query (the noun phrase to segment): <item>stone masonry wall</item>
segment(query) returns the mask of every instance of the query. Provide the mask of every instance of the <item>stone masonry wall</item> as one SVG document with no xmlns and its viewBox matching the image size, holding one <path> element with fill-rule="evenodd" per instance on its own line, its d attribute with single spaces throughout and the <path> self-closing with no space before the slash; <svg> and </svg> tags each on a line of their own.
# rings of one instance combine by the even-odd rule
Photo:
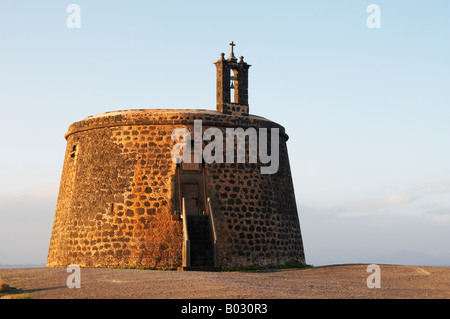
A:
<svg viewBox="0 0 450 319">
<path fill-rule="evenodd" d="M 250 115 L 244 118 L 226 115 L 213 111 L 189 110 L 136 110 L 105 113 L 73 124 L 66 135 L 67 146 L 47 263 L 48 267 L 65 266 L 74 263 L 84 267 L 139 267 L 176 268 L 182 265 L 182 222 L 175 213 L 180 210 L 176 193 L 176 165 L 171 158 L 171 150 L 176 141 L 171 141 L 171 133 L 175 128 L 187 127 L 192 131 L 193 119 L 203 119 L 203 130 L 211 126 L 225 131 L 226 127 L 280 127 L 280 165 L 277 174 L 261 175 L 259 163 L 219 163 L 205 164 L 207 192 L 211 200 L 220 246 L 220 262 L 222 267 L 281 264 L 293 259 L 304 262 L 303 248 L 286 144 L 287 136 L 281 126 L 266 119 Z"/>
<path fill-rule="evenodd" d="M 282 264 L 294 260 L 305 263 L 301 233 L 287 151 L 285 139 L 280 138 L 280 163 L 279 170 L 274 174 L 260 174 L 260 163 L 250 163 L 222 164 L 214 163 L 207 166 L 208 186 L 208 191 L 210 195 L 219 239 L 221 265 L 225 267 L 265 266 Z"/>
<path fill-rule="evenodd" d="M 172 218 L 174 210 L 172 199 L 174 191 L 173 179 L 175 167 L 170 155 L 172 144 L 170 134 L 172 127 L 146 126 L 124 126 L 91 130 L 69 135 L 54 224 L 47 263 L 48 266 L 64 266 L 73 263 L 88 267 L 139 267 L 174 268 L 181 263 L 181 221 Z M 69 156 L 76 145 L 76 153 L 74 157 Z"/>
</svg>

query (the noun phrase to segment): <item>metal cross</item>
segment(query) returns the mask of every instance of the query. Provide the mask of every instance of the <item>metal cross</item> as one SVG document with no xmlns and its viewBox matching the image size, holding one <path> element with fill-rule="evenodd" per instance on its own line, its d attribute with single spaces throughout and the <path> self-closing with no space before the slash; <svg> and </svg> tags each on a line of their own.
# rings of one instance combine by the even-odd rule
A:
<svg viewBox="0 0 450 319">
<path fill-rule="evenodd" d="M 233 41 L 228 44 L 231 46 L 231 52 L 230 56 L 233 57 L 234 57 L 234 53 L 233 50 L 235 45 Z"/>
</svg>

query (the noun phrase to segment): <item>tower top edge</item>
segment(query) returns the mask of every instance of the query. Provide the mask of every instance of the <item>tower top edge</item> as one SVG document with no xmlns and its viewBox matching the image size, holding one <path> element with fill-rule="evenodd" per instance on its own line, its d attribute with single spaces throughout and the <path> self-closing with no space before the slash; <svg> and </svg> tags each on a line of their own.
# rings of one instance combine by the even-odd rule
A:
<svg viewBox="0 0 450 319">
<path fill-rule="evenodd" d="M 128 126 L 139 125 L 192 125 L 197 120 L 201 120 L 204 126 L 215 127 L 213 126 L 224 127 L 243 127 L 241 128 L 253 127 L 260 128 L 265 127 L 280 128 L 280 134 L 286 136 L 284 127 L 279 124 L 260 116 L 255 115 L 241 116 L 230 114 L 224 114 L 215 110 L 195 109 L 131 109 L 129 110 L 122 110 L 106 112 L 91 116 L 70 125 L 68 131 L 65 135 L 66 140 L 71 135 L 78 132 L 108 127 Z"/>
</svg>

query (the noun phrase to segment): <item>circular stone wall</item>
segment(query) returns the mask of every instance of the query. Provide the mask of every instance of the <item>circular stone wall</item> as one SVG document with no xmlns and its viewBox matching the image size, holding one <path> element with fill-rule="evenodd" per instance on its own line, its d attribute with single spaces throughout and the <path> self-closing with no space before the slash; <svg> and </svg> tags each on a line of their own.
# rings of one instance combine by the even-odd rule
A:
<svg viewBox="0 0 450 319">
<path fill-rule="evenodd" d="M 173 129 L 184 127 L 193 132 L 194 120 L 202 120 L 202 128 L 217 127 L 226 135 L 226 128 L 278 128 L 280 132 L 279 149 L 279 170 L 274 174 L 261 174 L 261 163 L 203 163 L 204 196 L 210 198 L 219 244 L 219 260 L 222 267 L 283 264 L 293 259 L 305 263 L 299 223 L 286 144 L 287 138 L 283 127 L 275 123 L 253 115 L 238 117 L 213 111 L 193 110 L 132 110 L 103 113 L 72 124 L 66 134 L 67 144 L 47 263 L 49 267 L 64 267 L 70 264 L 77 264 L 83 267 L 152 267 L 160 269 L 181 267 L 182 263 L 182 222 L 180 215 L 179 177 L 176 164 L 171 157 L 172 148 L 178 142 L 171 139 Z"/>
</svg>

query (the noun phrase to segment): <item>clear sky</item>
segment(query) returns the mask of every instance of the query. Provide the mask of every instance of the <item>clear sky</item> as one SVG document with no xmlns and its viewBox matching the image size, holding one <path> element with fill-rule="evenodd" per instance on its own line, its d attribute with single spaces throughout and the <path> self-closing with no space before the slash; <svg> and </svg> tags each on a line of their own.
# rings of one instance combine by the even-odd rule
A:
<svg viewBox="0 0 450 319">
<path fill-rule="evenodd" d="M 316 265 L 342 262 L 385 261 L 374 257 L 405 251 L 436 257 L 447 253 L 446 264 L 450 265 L 450 2 L 446 0 L 418 1 L 339 0 L 303 1 L 102 1 L 48 1 L 0 0 L 0 134 L 2 138 L 0 174 L 0 264 L 29 263 L 42 265 L 46 261 L 66 143 L 63 136 L 70 124 L 92 115 L 108 111 L 141 108 L 188 108 L 215 109 L 215 62 L 222 52 L 229 53 L 229 42 L 234 40 L 236 57 L 242 55 L 251 66 L 249 74 L 249 95 L 250 113 L 266 117 L 284 126 L 289 136 L 288 146 L 307 262 Z M 73 3 L 80 5 L 81 28 L 68 28 L 66 8 Z M 366 21 L 371 14 L 365 11 L 370 4 L 379 5 L 381 28 L 368 28 Z"/>
</svg>

